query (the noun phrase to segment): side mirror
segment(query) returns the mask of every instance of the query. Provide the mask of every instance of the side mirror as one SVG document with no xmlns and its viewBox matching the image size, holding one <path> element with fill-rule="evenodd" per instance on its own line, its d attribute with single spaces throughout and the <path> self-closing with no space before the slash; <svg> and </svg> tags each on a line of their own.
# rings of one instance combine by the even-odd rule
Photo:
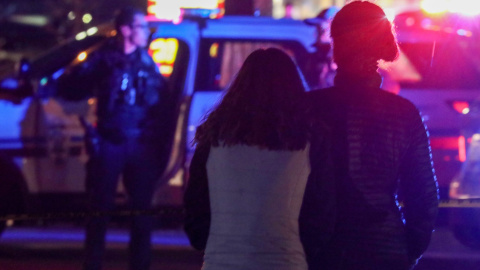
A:
<svg viewBox="0 0 480 270">
<path fill-rule="evenodd" d="M 27 59 L 23 57 L 18 64 L 17 68 L 16 69 L 16 74 L 19 79 L 29 79 L 31 73 L 31 69 L 32 67 L 31 62 Z"/>
<path fill-rule="evenodd" d="M 16 103 L 20 102 L 26 97 L 33 94 L 33 88 L 32 84 L 30 80 L 31 67 L 31 63 L 26 59 L 22 58 L 18 64 L 15 70 L 14 74 L 5 77 L 0 80 L 0 99 L 6 99 Z"/>
</svg>

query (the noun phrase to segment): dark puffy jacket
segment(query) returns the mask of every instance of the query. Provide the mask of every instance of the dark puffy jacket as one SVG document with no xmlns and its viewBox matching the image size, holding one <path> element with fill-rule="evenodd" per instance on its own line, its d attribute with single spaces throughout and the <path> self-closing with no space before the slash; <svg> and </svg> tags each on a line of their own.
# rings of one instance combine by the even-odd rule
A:
<svg viewBox="0 0 480 270">
<path fill-rule="evenodd" d="M 356 82 L 346 79 L 336 78 L 336 87 L 310 92 L 307 97 L 311 105 L 313 117 L 324 121 L 332 130 L 332 145 L 336 186 L 336 222 L 333 237 L 324 253 L 308 260 L 314 262 L 309 269 L 406 269 L 412 266 L 426 249 L 429 243 L 438 209 L 438 192 L 432 164 L 428 136 L 423 122 L 418 110 L 410 101 L 372 86 L 371 82 Z M 401 210 L 397 203 L 397 193 L 403 205 Z M 308 237 L 308 227 L 303 237 Z"/>
</svg>

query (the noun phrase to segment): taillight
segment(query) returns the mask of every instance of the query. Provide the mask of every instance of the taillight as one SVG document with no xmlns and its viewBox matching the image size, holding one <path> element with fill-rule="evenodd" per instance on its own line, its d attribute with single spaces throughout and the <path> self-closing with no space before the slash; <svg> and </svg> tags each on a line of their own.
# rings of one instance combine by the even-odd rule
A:
<svg viewBox="0 0 480 270">
<path fill-rule="evenodd" d="M 469 143 L 471 142 L 471 138 L 466 139 L 465 136 L 453 136 L 449 137 L 431 137 L 430 142 L 432 150 L 439 150 L 458 151 L 458 161 L 463 162 L 466 160 L 466 152 L 467 142 Z M 446 162 L 451 160 L 450 156 L 445 156 L 444 159 Z"/>
<path fill-rule="evenodd" d="M 456 112 L 463 114 L 468 114 L 470 111 L 470 106 L 469 102 L 465 101 L 453 101 L 451 104 L 451 105 Z"/>
<path fill-rule="evenodd" d="M 466 140 L 464 136 L 459 136 L 458 139 L 458 151 L 459 161 L 461 162 L 465 162 L 466 160 Z"/>
</svg>

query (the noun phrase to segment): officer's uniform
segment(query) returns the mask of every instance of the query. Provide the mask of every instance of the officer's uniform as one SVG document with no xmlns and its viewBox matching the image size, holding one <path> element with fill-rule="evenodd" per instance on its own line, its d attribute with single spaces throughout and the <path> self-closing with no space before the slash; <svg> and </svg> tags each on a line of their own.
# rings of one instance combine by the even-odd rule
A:
<svg viewBox="0 0 480 270">
<path fill-rule="evenodd" d="M 167 132 L 162 121 L 168 95 L 165 81 L 152 59 L 144 49 L 138 49 L 126 56 L 113 38 L 107 41 L 100 49 L 89 57 L 86 62 L 77 68 L 70 77 L 69 85 L 76 82 L 83 87 L 91 90 L 90 94 L 98 98 L 97 115 L 98 119 L 97 128 L 99 140 L 96 153 L 92 153 L 88 164 L 87 189 L 91 198 L 91 209 L 97 211 L 105 211 L 114 209 L 114 202 L 119 176 L 123 175 L 123 182 L 127 192 L 132 210 L 145 210 L 150 208 L 155 185 L 166 164 L 167 158 L 165 136 Z M 134 216 L 131 228 L 129 249 L 130 253 L 130 269 L 148 269 L 151 251 L 150 240 L 153 220 L 151 216 Z M 105 246 L 105 236 L 108 218 L 91 218 L 87 225 L 86 242 L 86 256 L 85 269 L 100 269 Z"/>
</svg>

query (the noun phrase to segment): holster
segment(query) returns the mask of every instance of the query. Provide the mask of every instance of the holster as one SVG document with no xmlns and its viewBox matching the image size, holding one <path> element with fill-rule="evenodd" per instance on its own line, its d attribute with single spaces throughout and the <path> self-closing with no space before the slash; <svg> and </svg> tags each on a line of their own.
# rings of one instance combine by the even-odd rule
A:
<svg viewBox="0 0 480 270">
<path fill-rule="evenodd" d="M 83 116 L 79 116 L 79 119 L 81 124 L 84 129 L 85 133 L 84 137 L 84 141 L 87 153 L 91 158 L 98 155 L 99 154 L 100 142 L 100 137 L 95 127 L 91 124 L 87 122 Z"/>
</svg>

